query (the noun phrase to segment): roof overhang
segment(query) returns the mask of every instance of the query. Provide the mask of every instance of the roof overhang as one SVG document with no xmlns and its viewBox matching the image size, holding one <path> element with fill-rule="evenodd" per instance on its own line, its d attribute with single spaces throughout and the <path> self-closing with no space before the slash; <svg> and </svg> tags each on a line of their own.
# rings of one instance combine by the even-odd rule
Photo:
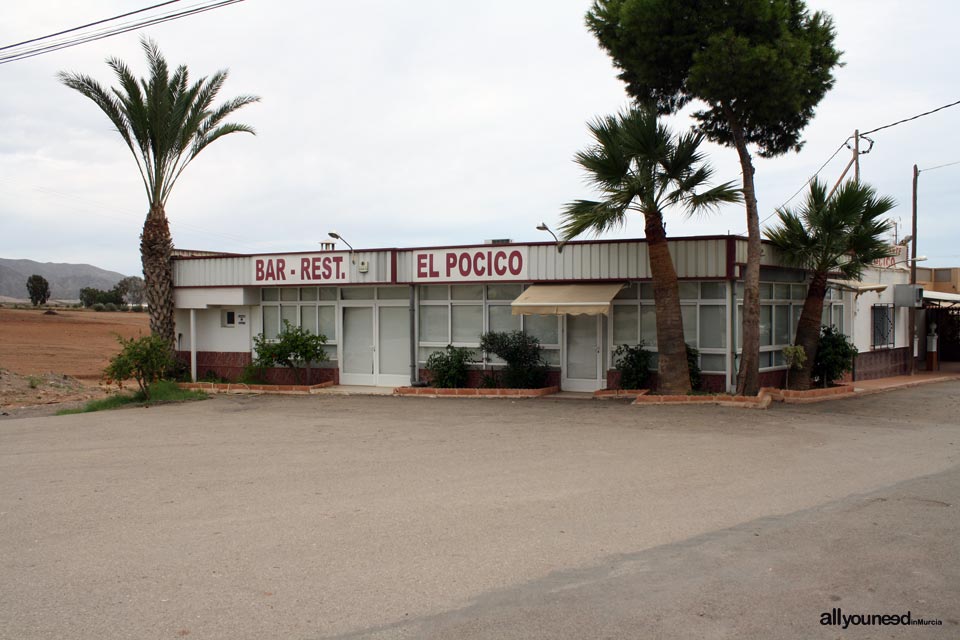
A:
<svg viewBox="0 0 960 640">
<path fill-rule="evenodd" d="M 511 305 L 513 315 L 594 315 L 609 314 L 611 307 L 611 302 L 623 286 L 623 283 L 603 284 L 535 284 L 526 289 Z"/>
</svg>

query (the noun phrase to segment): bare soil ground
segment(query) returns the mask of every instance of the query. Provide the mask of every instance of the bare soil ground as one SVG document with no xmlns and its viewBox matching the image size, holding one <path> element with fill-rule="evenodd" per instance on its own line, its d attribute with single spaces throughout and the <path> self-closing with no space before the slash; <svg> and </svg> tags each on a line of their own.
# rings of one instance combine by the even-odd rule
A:
<svg viewBox="0 0 960 640">
<path fill-rule="evenodd" d="M 146 313 L 118 313 L 75 310 L 57 310 L 54 316 L 37 310 L 0 308 L 0 407 L 6 409 L 66 402 L 79 402 L 104 396 L 108 391 L 99 386 L 101 373 L 111 357 L 120 349 L 115 335 L 130 337 L 149 333 L 149 319 Z"/>
</svg>

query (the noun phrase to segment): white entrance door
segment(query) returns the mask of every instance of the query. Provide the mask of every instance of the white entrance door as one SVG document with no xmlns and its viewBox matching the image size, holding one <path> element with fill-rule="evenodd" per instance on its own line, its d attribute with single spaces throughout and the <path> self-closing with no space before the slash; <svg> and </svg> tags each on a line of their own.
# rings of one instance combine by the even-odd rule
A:
<svg viewBox="0 0 960 640">
<path fill-rule="evenodd" d="M 562 373 L 561 386 L 564 390 L 592 392 L 605 387 L 601 369 L 601 316 L 573 315 L 566 315 L 564 319 L 564 354 L 562 364 Z"/>
<path fill-rule="evenodd" d="M 342 306 L 342 346 L 340 383 L 350 385 L 395 386 L 409 384 L 410 376 L 410 331 L 409 308 L 405 307 L 373 305 Z"/>
</svg>

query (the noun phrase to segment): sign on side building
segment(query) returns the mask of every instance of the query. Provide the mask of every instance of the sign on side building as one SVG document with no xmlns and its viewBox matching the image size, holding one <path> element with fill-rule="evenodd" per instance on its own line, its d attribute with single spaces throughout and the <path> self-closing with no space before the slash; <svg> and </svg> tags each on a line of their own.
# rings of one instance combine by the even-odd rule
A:
<svg viewBox="0 0 960 640">
<path fill-rule="evenodd" d="M 332 253 L 275 255 L 255 256 L 252 261 L 253 275 L 252 283 L 265 285 L 288 284 L 286 285 L 305 284 L 350 283 L 350 256 L 348 252 L 334 252 Z"/>
<path fill-rule="evenodd" d="M 419 250 L 413 252 L 413 280 L 419 283 L 457 281 L 469 282 L 474 281 L 523 280 L 528 278 L 528 247 L 524 246 L 489 247 L 457 249 Z"/>
</svg>

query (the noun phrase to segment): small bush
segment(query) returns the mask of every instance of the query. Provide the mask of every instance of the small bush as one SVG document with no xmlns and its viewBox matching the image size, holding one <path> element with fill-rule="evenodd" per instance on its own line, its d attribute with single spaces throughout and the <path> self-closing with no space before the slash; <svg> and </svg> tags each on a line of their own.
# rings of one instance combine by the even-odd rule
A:
<svg viewBox="0 0 960 640">
<path fill-rule="evenodd" d="M 106 303 L 103 310 L 109 312 L 115 312 L 119 310 L 119 308 L 117 304 L 110 302 L 111 303 Z"/>
<path fill-rule="evenodd" d="M 260 367 L 267 367 L 278 365 L 289 368 L 293 371 L 298 385 L 302 382 L 300 368 L 309 368 L 313 362 L 320 363 L 327 361 L 327 356 L 324 347 L 326 340 L 326 336 L 313 334 L 298 326 L 294 326 L 284 319 L 284 328 L 274 341 L 268 341 L 262 333 L 254 338 L 254 343 L 257 354 L 256 364 Z"/>
<path fill-rule="evenodd" d="M 511 332 L 488 332 L 481 336 L 480 345 L 481 349 L 502 359 L 507 363 L 499 379 L 506 388 L 539 388 L 544 386 L 546 378 L 546 364 L 542 358 L 539 340 L 535 337 L 520 331 Z"/>
<path fill-rule="evenodd" d="M 90 308 L 94 311 L 99 312 L 101 312 L 105 310 L 105 305 L 102 303 L 93 303 Z"/>
<path fill-rule="evenodd" d="M 431 386 L 442 388 L 461 388 L 467 386 L 468 374 L 468 367 L 473 355 L 470 349 L 449 345 L 442 351 L 437 351 L 431 354 L 426 363 L 426 368 L 429 372 Z"/>
<path fill-rule="evenodd" d="M 217 383 L 225 383 L 229 382 L 225 377 L 221 376 L 212 370 L 208 370 L 197 380 L 202 382 Z"/>
<path fill-rule="evenodd" d="M 642 340 L 637 346 L 620 345 L 614 350 L 613 355 L 614 368 L 620 373 L 619 389 L 644 389 L 648 387 L 653 354 L 644 348 Z"/>
<path fill-rule="evenodd" d="M 39 387 L 42 382 L 41 378 L 34 376 L 30 376 L 28 379 L 28 384 L 30 389 L 35 389 Z"/>
<path fill-rule="evenodd" d="M 826 387 L 841 379 L 844 374 L 852 370 L 854 358 L 858 351 L 845 335 L 832 326 L 823 326 L 821 330 L 816 357 L 815 357 L 812 370 L 812 378 L 819 383 L 822 387 Z"/>
<path fill-rule="evenodd" d="M 700 390 L 703 382 L 701 373 L 700 360 L 700 354 L 698 349 L 686 344 L 686 349 L 691 388 L 694 390 Z"/>
<path fill-rule="evenodd" d="M 239 378 L 239 382 L 246 384 L 266 384 L 265 368 L 254 363 L 252 363 L 245 366 Z"/>
<path fill-rule="evenodd" d="M 135 339 L 126 339 L 118 335 L 117 338 L 122 347 L 121 352 L 112 358 L 103 374 L 108 382 L 115 382 L 122 388 L 123 380 L 135 379 L 145 400 L 150 401 L 150 385 L 158 380 L 168 371 L 174 368 L 174 358 L 167 342 L 157 335 L 151 335 Z"/>
</svg>

